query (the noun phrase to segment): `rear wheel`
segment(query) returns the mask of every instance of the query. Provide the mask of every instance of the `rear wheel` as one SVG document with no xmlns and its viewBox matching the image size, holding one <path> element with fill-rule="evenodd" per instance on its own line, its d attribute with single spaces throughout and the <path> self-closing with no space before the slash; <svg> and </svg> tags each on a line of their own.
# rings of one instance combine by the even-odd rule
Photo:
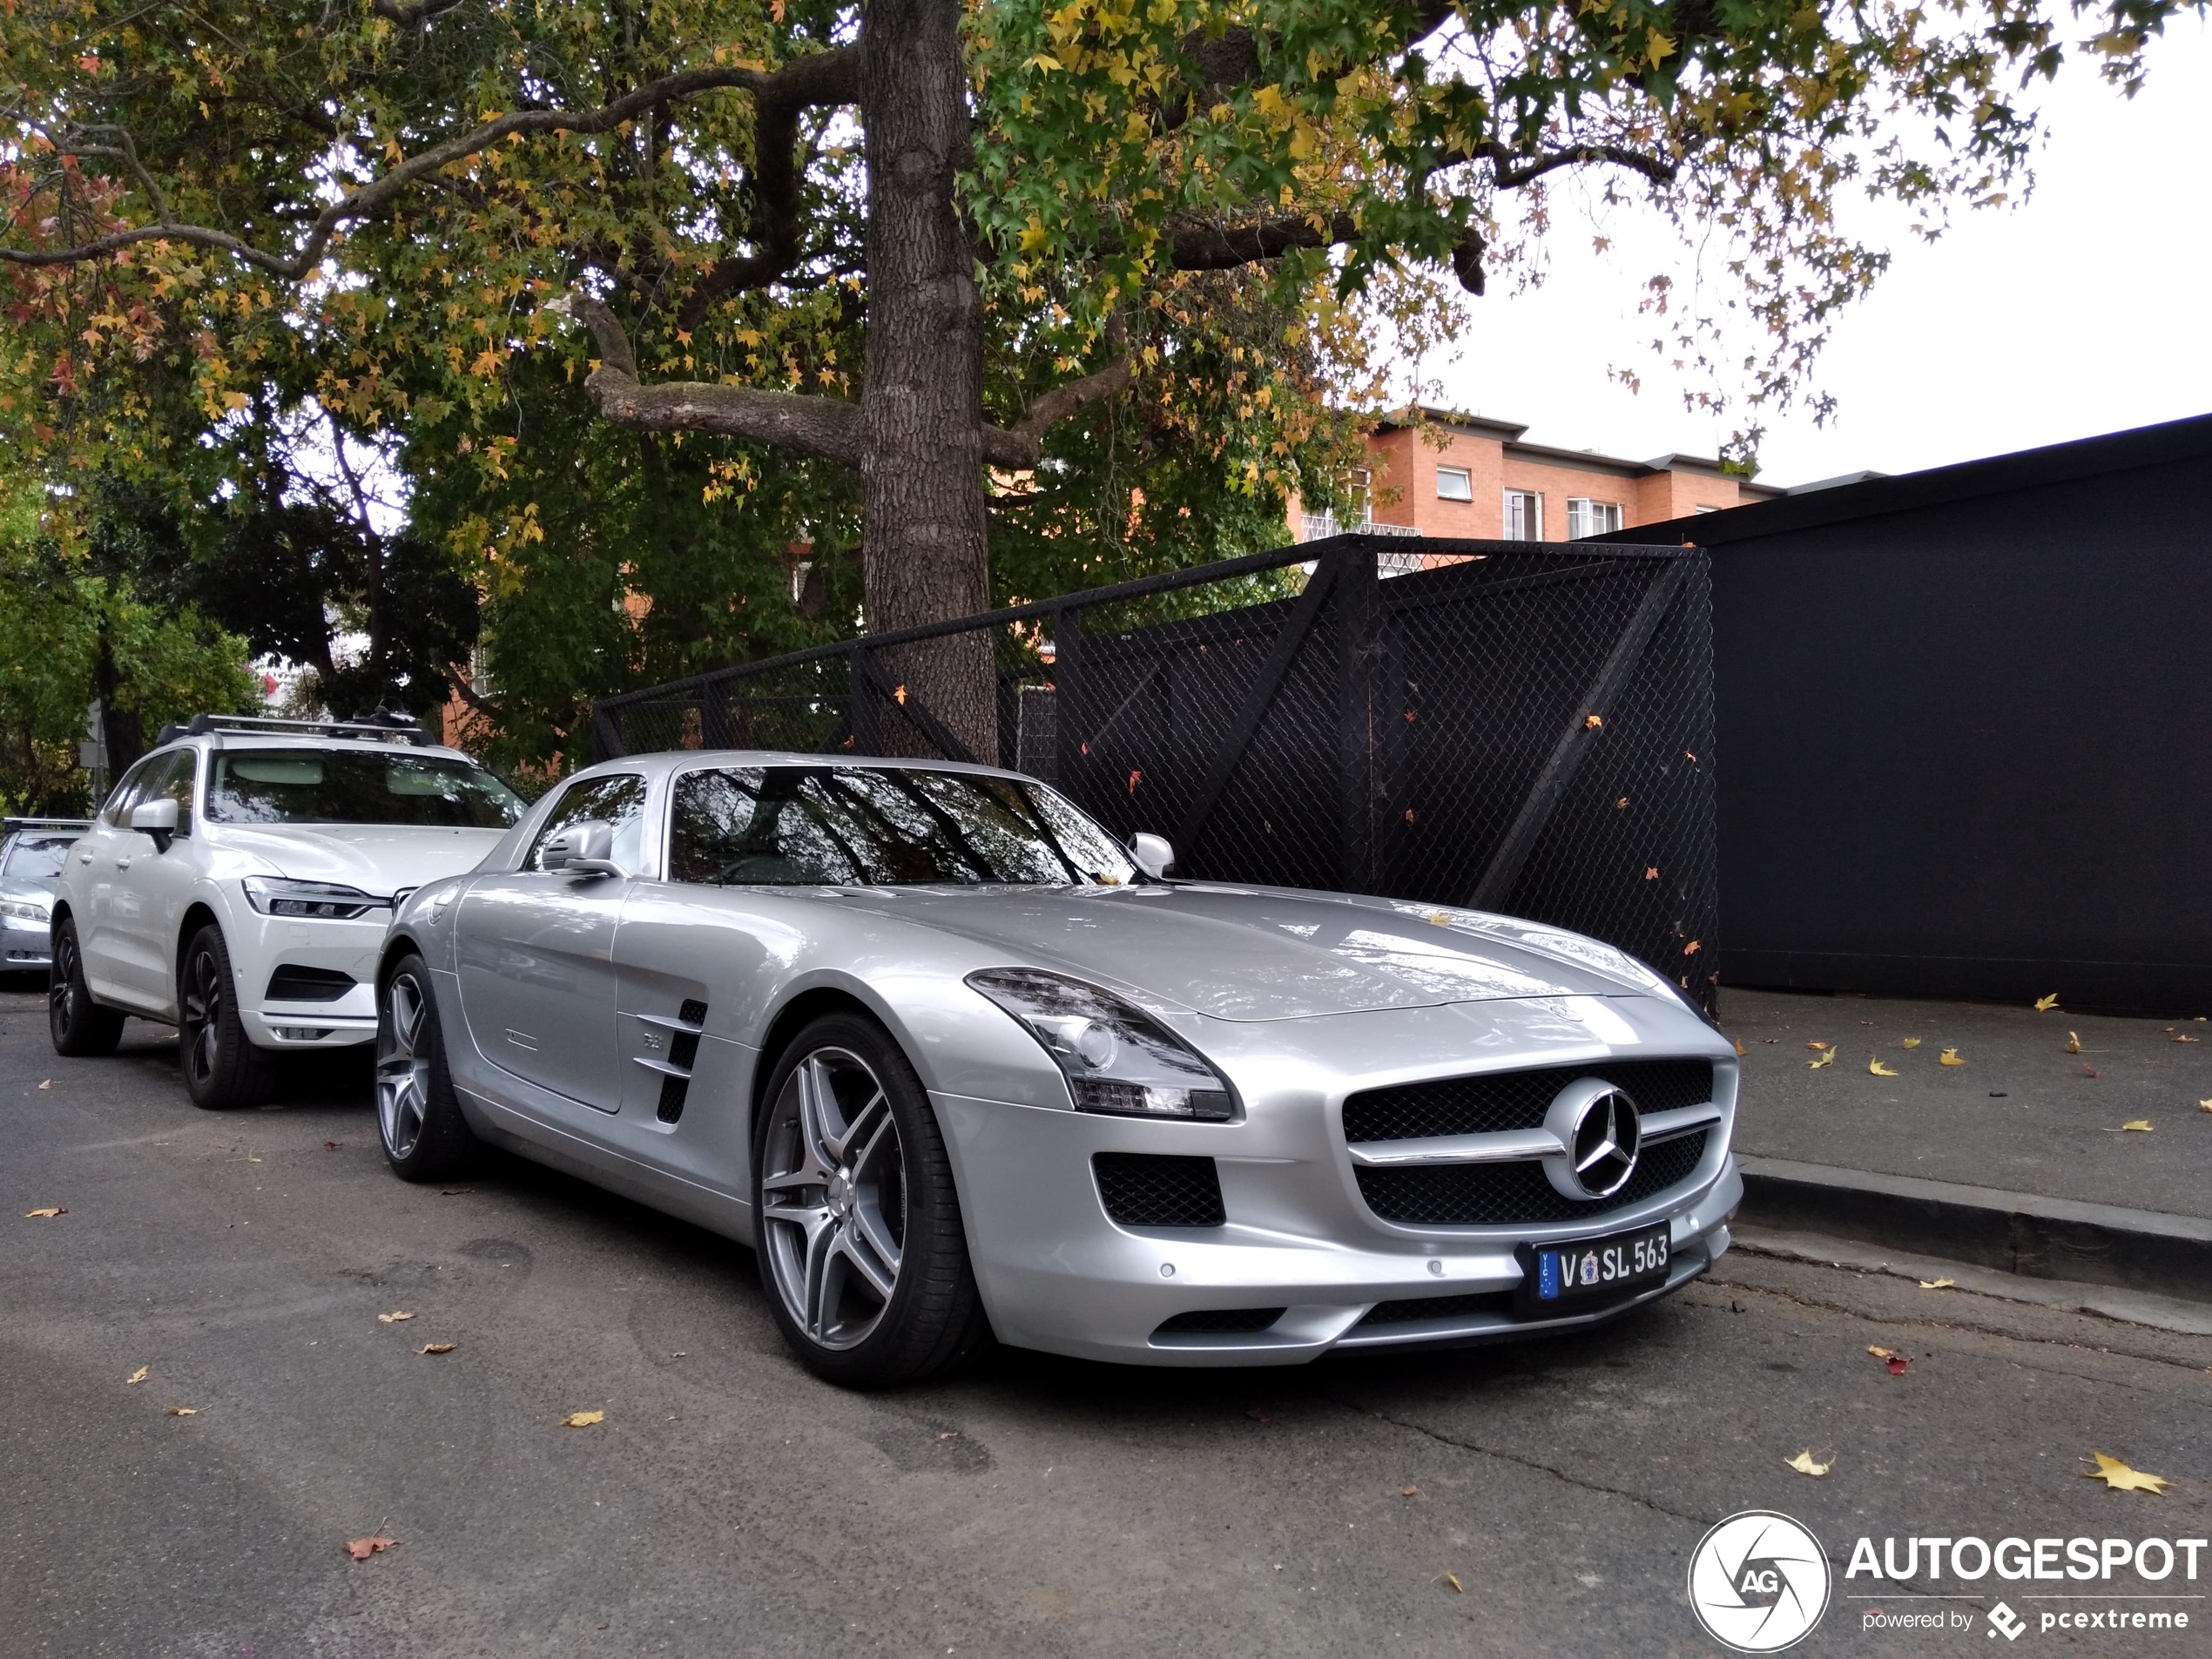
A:
<svg viewBox="0 0 2212 1659">
<path fill-rule="evenodd" d="M 773 1074 L 757 1139 L 755 1176 L 760 1271 L 779 1325 L 802 1363 L 825 1379 L 850 1386 L 877 1387 L 918 1381 L 959 1365 L 985 1340 L 989 1332 L 966 1250 L 958 1201 L 941 1133 L 919 1080 L 887 1032 L 856 1014 L 818 1019 L 799 1035 Z"/>
<path fill-rule="evenodd" d="M 418 954 L 401 957 L 380 993 L 375 1076 L 380 1135 L 388 1162 L 401 1178 L 419 1182 L 446 1178 L 464 1171 L 475 1161 L 482 1147 L 463 1117 L 450 1080 L 429 971 Z"/>
<path fill-rule="evenodd" d="M 87 1057 L 112 1054 L 119 1042 L 125 1017 L 121 1011 L 100 1006 L 91 999 L 72 917 L 64 916 L 55 926 L 50 981 L 50 1034 L 54 1049 L 64 1056 Z"/>
<path fill-rule="evenodd" d="M 252 1045 L 239 1017 L 231 964 L 219 927 L 210 923 L 193 936 L 185 953 L 181 981 L 179 1062 L 189 1096 L 202 1109 L 222 1109 L 258 1104 L 273 1091 L 278 1056 Z"/>
</svg>

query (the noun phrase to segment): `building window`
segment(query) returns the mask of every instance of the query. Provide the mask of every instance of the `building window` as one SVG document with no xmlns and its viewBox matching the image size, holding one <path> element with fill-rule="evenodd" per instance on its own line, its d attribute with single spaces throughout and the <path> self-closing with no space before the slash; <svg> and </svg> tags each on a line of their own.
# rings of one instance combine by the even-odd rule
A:
<svg viewBox="0 0 2212 1659">
<path fill-rule="evenodd" d="M 1440 466 L 1437 472 L 1437 495 L 1440 499 L 1460 502 L 1471 502 L 1473 498 L 1471 474 L 1467 469 Z"/>
<path fill-rule="evenodd" d="M 1584 498 L 1568 498 L 1568 539 L 1577 539 L 1616 532 L 1623 528 L 1623 509 L 1622 504 Z"/>
<path fill-rule="evenodd" d="M 1506 490 L 1503 498 L 1503 521 L 1502 539 L 1512 541 L 1539 541 L 1542 539 L 1541 496 L 1533 492 Z"/>
</svg>

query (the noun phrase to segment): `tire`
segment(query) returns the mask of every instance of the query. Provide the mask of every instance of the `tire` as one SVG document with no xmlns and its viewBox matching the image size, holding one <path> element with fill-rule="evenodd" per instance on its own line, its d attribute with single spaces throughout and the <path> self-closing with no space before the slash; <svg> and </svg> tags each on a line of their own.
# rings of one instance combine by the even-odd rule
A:
<svg viewBox="0 0 2212 1659">
<path fill-rule="evenodd" d="M 64 916 L 55 928 L 49 991 L 50 1035 L 56 1052 L 69 1057 L 91 1057 L 111 1055 L 119 1043 L 125 1015 L 120 1011 L 97 1004 L 93 1000 L 84 974 L 83 960 L 72 918 Z"/>
<path fill-rule="evenodd" d="M 218 1110 L 259 1105 L 273 1091 L 278 1067 L 277 1056 L 252 1044 L 239 1015 L 233 974 L 219 927 L 212 923 L 200 928 L 185 948 L 179 984 L 179 1065 L 189 1097 L 202 1109 Z"/>
<path fill-rule="evenodd" d="M 482 1146 L 462 1115 L 452 1085 L 430 972 L 420 955 L 410 954 L 400 959 L 380 988 L 375 1077 L 380 1139 L 391 1169 L 403 1179 L 417 1183 L 447 1179 L 468 1171 L 479 1162 Z"/>
<path fill-rule="evenodd" d="M 777 1322 L 800 1363 L 827 1381 L 854 1388 L 887 1388 L 942 1374 L 969 1359 L 988 1337 L 988 1325 L 968 1256 L 958 1199 L 942 1136 L 919 1079 L 894 1040 L 879 1024 L 856 1014 L 818 1018 L 801 1031 L 776 1064 L 755 1133 L 754 1186 L 760 1276 Z"/>
</svg>

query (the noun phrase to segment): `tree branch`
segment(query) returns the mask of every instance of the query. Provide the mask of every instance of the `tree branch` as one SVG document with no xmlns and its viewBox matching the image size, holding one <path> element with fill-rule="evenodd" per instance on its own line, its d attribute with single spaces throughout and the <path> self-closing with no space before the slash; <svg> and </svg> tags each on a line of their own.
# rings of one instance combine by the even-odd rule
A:
<svg viewBox="0 0 2212 1659">
<path fill-rule="evenodd" d="M 512 135 L 606 132 L 662 104 L 725 89 L 777 96 L 779 85 L 803 98 L 805 87 L 844 87 L 852 71 L 822 66 L 824 59 L 848 57 L 856 49 L 848 46 L 794 60 L 777 71 L 726 65 L 684 71 L 646 84 L 596 109 L 586 111 L 530 110 L 512 111 L 406 158 L 368 184 L 343 196 L 319 214 L 300 248 L 291 257 L 259 248 L 226 231 L 174 222 L 165 199 L 125 145 L 84 142 L 118 131 L 111 127 L 77 129 L 47 136 L 59 153 L 123 160 L 148 192 L 157 222 L 118 231 L 66 248 L 41 250 L 0 247 L 0 262 L 43 267 L 105 258 L 138 243 L 165 239 L 219 250 L 287 280 L 300 280 L 316 266 L 339 229 L 383 210 L 408 186 Z"/>
<path fill-rule="evenodd" d="M 981 433 L 982 456 L 988 465 L 1014 470 L 1035 468 L 1040 461 L 1042 435 L 1053 425 L 1087 406 L 1117 394 L 1133 380 L 1138 361 L 1133 354 L 1124 354 L 1095 373 L 1061 386 L 1040 396 L 1025 409 L 1022 418 L 1011 429 L 986 425 Z"/>
<path fill-rule="evenodd" d="M 637 432 L 705 431 L 747 438 L 858 468 L 861 456 L 859 406 L 840 399 L 703 382 L 640 383 L 633 349 L 619 321 L 603 303 L 587 294 L 572 293 L 548 307 L 584 322 L 592 334 L 602 364 L 585 381 L 585 388 L 601 416 Z"/>
<path fill-rule="evenodd" d="M 1494 183 L 1501 189 L 1518 189 L 1548 173 L 1568 166 L 1602 162 L 1631 170 L 1663 186 L 1674 183 L 1679 172 L 1672 163 L 1622 146 L 1607 144 L 1574 145 L 1557 151 L 1525 156 L 1500 141 L 1494 140 L 1460 149 L 1449 158 L 1454 161 L 1488 159 L 1493 165 Z"/>
<path fill-rule="evenodd" d="M 1182 270 L 1227 270 L 1274 258 L 1293 248 L 1311 248 L 1332 246 L 1355 239 L 1359 227 L 1349 213 L 1332 214 L 1317 227 L 1311 216 L 1287 214 L 1238 226 L 1189 219 L 1174 222 L 1169 228 L 1168 246 L 1174 267 Z"/>
<path fill-rule="evenodd" d="M 404 28 L 411 28 L 441 16 L 462 4 L 463 0 L 417 0 L 417 3 L 407 6 L 397 5 L 394 0 L 374 0 L 373 10 L 375 15 Z"/>
</svg>

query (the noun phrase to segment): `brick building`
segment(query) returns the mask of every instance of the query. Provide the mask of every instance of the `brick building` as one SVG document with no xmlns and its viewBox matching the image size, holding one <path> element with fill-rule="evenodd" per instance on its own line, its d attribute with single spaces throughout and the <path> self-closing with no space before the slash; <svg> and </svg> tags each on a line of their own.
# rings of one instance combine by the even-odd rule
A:
<svg viewBox="0 0 2212 1659">
<path fill-rule="evenodd" d="M 1300 541 L 1355 528 L 1399 529 L 1423 536 L 1518 540 L 1571 540 L 1767 500 L 1790 492 L 1723 472 L 1715 459 L 1676 454 L 1637 461 L 1524 442 L 1525 425 L 1424 408 L 1419 424 L 1402 419 L 1386 420 L 1366 441 L 1372 462 L 1364 482 L 1366 517 L 1358 524 L 1293 509 L 1292 522 Z"/>
</svg>

